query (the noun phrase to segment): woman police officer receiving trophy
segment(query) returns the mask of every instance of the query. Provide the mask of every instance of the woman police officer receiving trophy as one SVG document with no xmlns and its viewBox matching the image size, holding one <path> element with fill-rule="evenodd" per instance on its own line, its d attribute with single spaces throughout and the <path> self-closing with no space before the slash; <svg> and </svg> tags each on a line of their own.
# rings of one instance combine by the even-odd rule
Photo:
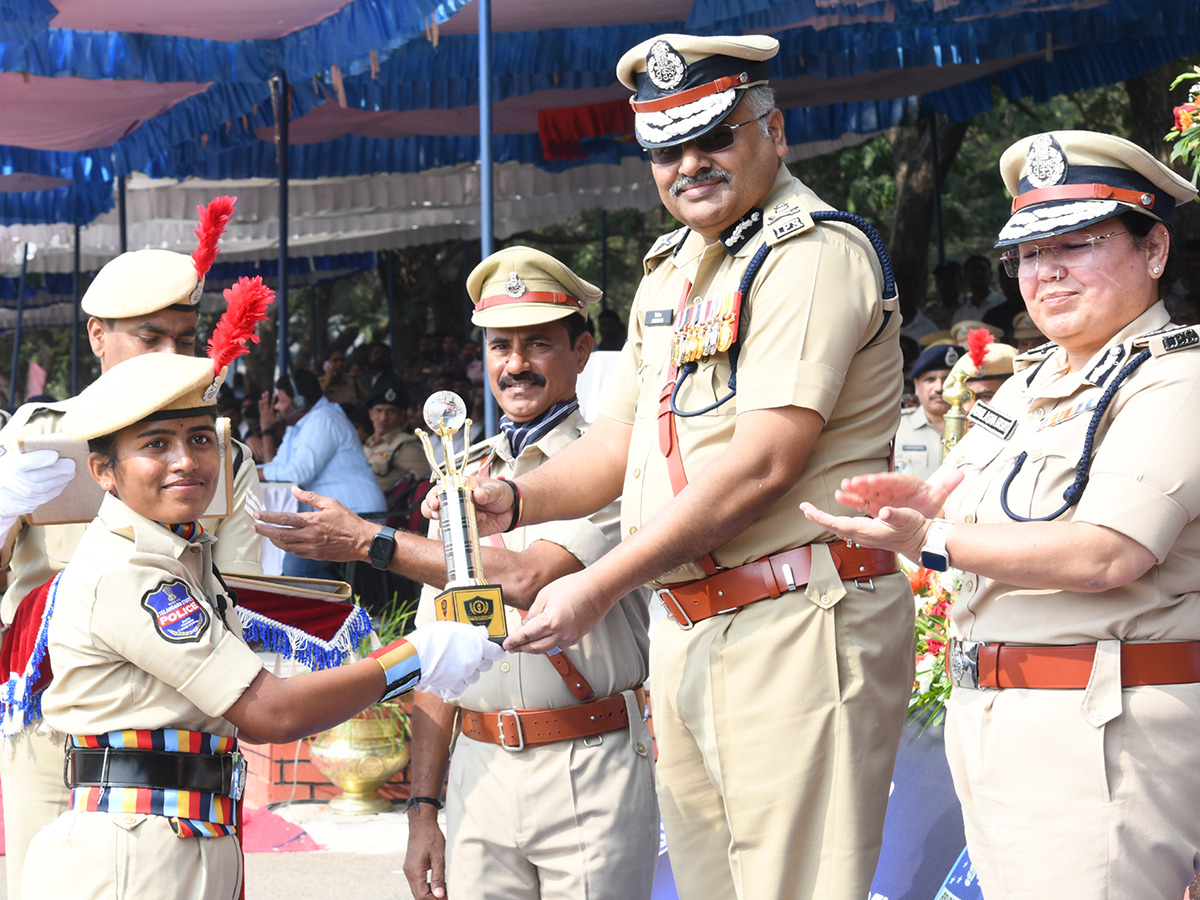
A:
<svg viewBox="0 0 1200 900">
<path fill-rule="evenodd" d="M 955 687 L 948 704 L 946 747 L 974 864 L 986 899 L 1179 897 L 1192 880 L 1200 853 L 1200 560 L 1200 331 L 1172 327 L 1158 292 L 1172 246 L 1169 224 L 1175 204 L 1195 199 L 1196 190 L 1139 147 L 1114 136 L 1068 130 L 1024 138 L 1005 151 L 999 167 L 1015 202 L 997 243 L 1037 326 L 1050 342 L 1016 357 L 1013 376 L 970 416 L 976 424 L 927 483 L 894 472 L 847 480 L 836 499 L 876 517 L 844 518 L 804 506 L 810 518 L 863 545 L 896 550 L 932 569 L 955 565 L 966 573 L 953 612 L 949 667 Z"/>
<path fill-rule="evenodd" d="M 269 674 L 244 640 L 232 602 L 211 562 L 212 538 L 196 523 L 215 493 L 222 456 L 214 426 L 216 393 L 227 363 L 242 351 L 254 323 L 235 336 L 218 324 L 208 360 L 161 353 L 135 357 L 108 371 L 82 394 L 62 425 L 70 438 L 89 441 L 88 472 L 108 494 L 70 563 L 51 588 L 49 642 L 55 678 L 43 697 L 43 718 L 68 736 L 66 777 L 71 791 L 70 809 L 34 837 L 22 875 L 28 896 L 73 898 L 126 897 L 237 898 L 243 876 L 236 815 L 244 775 L 236 740 L 287 742 L 345 720 L 377 701 L 413 688 L 458 694 L 502 653 L 479 628 L 452 622 L 433 623 L 351 665 L 281 679 Z M 244 278 L 232 292 L 268 290 Z"/>
</svg>

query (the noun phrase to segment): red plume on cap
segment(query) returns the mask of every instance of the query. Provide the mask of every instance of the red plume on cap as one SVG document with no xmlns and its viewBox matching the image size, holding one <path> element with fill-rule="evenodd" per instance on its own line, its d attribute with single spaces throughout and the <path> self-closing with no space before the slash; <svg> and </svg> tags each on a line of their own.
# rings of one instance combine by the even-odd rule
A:
<svg viewBox="0 0 1200 900">
<path fill-rule="evenodd" d="M 267 318 L 267 307 L 273 300 L 275 295 L 273 290 L 264 285 L 260 276 L 252 278 L 242 276 L 232 287 L 225 289 L 224 294 L 228 307 L 218 322 L 208 343 L 208 355 L 213 362 L 214 372 L 218 374 L 236 358 L 249 352 L 247 341 L 256 343 L 260 340 L 255 331 L 257 324 Z"/>
<path fill-rule="evenodd" d="M 977 372 L 982 371 L 988 347 L 994 342 L 994 336 L 988 329 L 978 328 L 969 331 L 967 337 L 968 355 Z"/>
<path fill-rule="evenodd" d="M 205 207 L 198 206 L 199 224 L 194 233 L 198 239 L 198 246 L 192 257 L 197 278 L 202 280 L 210 268 L 218 253 L 218 242 L 234 209 L 237 197 L 223 196 L 215 198 Z"/>
</svg>

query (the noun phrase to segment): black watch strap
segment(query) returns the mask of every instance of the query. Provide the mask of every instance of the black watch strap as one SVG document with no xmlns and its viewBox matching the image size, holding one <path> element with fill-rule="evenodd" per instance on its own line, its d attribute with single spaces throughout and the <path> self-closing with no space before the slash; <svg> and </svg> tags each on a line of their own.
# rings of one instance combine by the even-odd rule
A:
<svg viewBox="0 0 1200 900">
<path fill-rule="evenodd" d="M 372 539 L 368 552 L 369 561 L 372 567 L 379 570 L 387 569 L 393 555 L 395 547 L 395 529 L 387 526 L 382 526 Z"/>
<path fill-rule="evenodd" d="M 408 798 L 405 808 L 406 812 L 418 809 L 420 803 L 424 803 L 429 805 L 440 811 L 444 805 L 442 801 L 436 798 L 423 796 L 416 796 Z"/>
</svg>

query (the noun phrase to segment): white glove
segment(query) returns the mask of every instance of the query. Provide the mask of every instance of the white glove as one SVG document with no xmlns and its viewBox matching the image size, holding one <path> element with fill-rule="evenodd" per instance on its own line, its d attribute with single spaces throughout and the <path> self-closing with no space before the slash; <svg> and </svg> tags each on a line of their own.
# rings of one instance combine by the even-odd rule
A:
<svg viewBox="0 0 1200 900">
<path fill-rule="evenodd" d="M 44 503 L 58 496 L 75 475 L 75 461 L 69 458 L 62 458 L 54 450 L 42 449 L 25 453 L 7 452 L 0 456 L 0 540 L 18 518 L 35 510 Z"/>
<path fill-rule="evenodd" d="M 493 662 L 504 657 L 504 649 L 488 639 L 486 627 L 447 621 L 439 621 L 420 627 L 405 637 L 416 648 L 420 664 L 421 676 L 417 689 L 448 699 L 461 695 L 466 688 L 477 681 L 481 673 L 490 669 Z"/>
</svg>

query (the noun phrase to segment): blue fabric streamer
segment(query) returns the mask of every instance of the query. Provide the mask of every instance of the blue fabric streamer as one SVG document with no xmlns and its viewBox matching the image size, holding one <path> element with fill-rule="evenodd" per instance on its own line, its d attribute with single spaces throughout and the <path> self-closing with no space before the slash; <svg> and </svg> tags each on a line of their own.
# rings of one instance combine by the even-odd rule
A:
<svg viewBox="0 0 1200 900">
<path fill-rule="evenodd" d="M 283 658 L 296 661 L 315 671 L 341 665 L 347 654 L 354 650 L 360 641 L 373 632 L 369 614 L 362 607 L 356 607 L 331 640 L 327 642 L 308 634 L 297 628 L 277 621 L 240 605 L 235 608 L 243 627 L 244 638 L 250 643 L 259 642 L 266 650 L 280 654 Z"/>
<path fill-rule="evenodd" d="M 55 576 L 51 585 L 33 651 L 22 673 L 18 676 L 10 672 L 0 694 L 0 736 L 11 736 L 19 733 L 30 724 L 43 716 L 41 702 L 45 687 L 31 694 L 29 690 L 37 678 L 38 670 L 46 655 L 48 643 L 48 629 L 62 575 L 61 571 Z"/>
</svg>

